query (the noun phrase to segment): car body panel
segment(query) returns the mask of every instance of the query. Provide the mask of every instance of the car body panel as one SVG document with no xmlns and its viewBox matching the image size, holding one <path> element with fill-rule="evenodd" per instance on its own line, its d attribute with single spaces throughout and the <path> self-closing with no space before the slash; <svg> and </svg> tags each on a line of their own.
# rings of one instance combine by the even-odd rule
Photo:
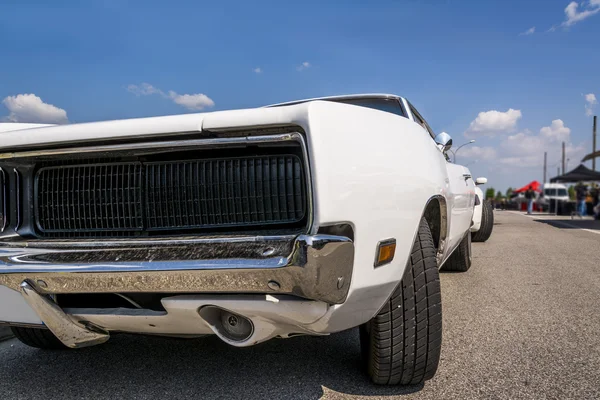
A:
<svg viewBox="0 0 600 400">
<path fill-rule="evenodd" d="M 74 143 L 84 143 L 89 146 L 95 142 L 104 141 L 143 138 L 161 137 L 177 135 L 183 133 L 199 133 L 202 125 L 202 114 L 186 114 L 180 115 L 95 122 L 76 124 L 43 126 L 36 128 L 28 128 L 26 133 L 16 130 L 0 132 L 0 153 L 4 149 L 16 150 L 40 148 L 59 145 L 70 145 Z"/>
<path fill-rule="evenodd" d="M 461 165 L 447 163 L 450 193 L 449 199 L 451 211 L 450 222 L 449 243 L 449 247 L 454 248 L 462 241 L 466 232 L 470 229 L 472 220 L 474 203 L 475 187 L 472 176 L 467 168 Z"/>
<path fill-rule="evenodd" d="M 442 198 L 443 216 L 448 218 L 447 231 L 440 234 L 444 239 L 438 254 L 440 265 L 449 257 L 469 230 L 473 216 L 475 189 L 469 170 L 465 167 L 449 163 L 427 130 L 415 121 L 411 113 L 406 117 L 364 107 L 317 99 L 313 101 L 301 101 L 275 107 L 92 123 L 31 129 L 27 135 L 1 134 L 0 157 L 14 157 L 13 151 L 27 151 L 50 146 L 71 145 L 75 143 L 93 145 L 96 141 L 113 139 L 142 140 L 168 137 L 175 140 L 179 134 L 192 134 L 194 138 L 201 138 L 210 132 L 238 132 L 294 126 L 305 136 L 312 184 L 313 220 L 308 234 L 315 235 L 321 228 L 342 224 L 350 225 L 354 233 L 354 254 L 352 276 L 347 296 L 343 304 L 330 304 L 320 317 L 305 329 L 318 334 L 340 331 L 365 323 L 377 313 L 402 279 L 425 207 L 433 199 Z M 382 266 L 373 267 L 378 242 L 392 238 L 397 242 L 395 256 L 391 262 Z M 31 323 L 31 315 L 16 320 L 1 309 L 7 292 L 3 289 L 0 293 L 0 321 L 8 317 L 13 322 Z M 394 96 L 407 107 L 408 103 L 399 97 Z M 19 304 L 20 309 L 27 310 L 27 305 Z"/>
<path fill-rule="evenodd" d="M 474 207 L 473 218 L 473 223 L 470 230 L 471 232 L 475 232 L 479 231 L 481 227 L 483 207 L 483 201 L 485 201 L 483 192 L 479 186 L 475 186 L 475 193 L 479 200 Z"/>
<path fill-rule="evenodd" d="M 45 127 L 54 126 L 54 124 L 42 124 L 32 123 L 4 122 L 0 122 L 0 133 L 5 132 L 16 131 L 28 129 L 41 128 Z"/>
</svg>

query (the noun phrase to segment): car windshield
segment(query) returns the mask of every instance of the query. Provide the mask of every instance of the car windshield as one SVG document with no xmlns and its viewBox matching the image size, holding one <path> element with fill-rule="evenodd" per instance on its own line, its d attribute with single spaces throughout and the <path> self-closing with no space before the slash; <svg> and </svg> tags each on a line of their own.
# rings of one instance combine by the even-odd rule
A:
<svg viewBox="0 0 600 400">
<path fill-rule="evenodd" d="M 559 189 L 554 188 L 552 189 L 545 189 L 544 192 L 545 196 L 553 196 L 564 197 L 568 196 L 568 193 L 566 189 L 562 188 L 557 188 Z"/>
<path fill-rule="evenodd" d="M 349 99 L 331 100 L 336 102 L 370 108 L 375 109 L 382 111 L 392 113 L 401 116 L 406 116 L 398 100 L 397 99 L 375 98 L 358 98 L 356 99 Z"/>
</svg>

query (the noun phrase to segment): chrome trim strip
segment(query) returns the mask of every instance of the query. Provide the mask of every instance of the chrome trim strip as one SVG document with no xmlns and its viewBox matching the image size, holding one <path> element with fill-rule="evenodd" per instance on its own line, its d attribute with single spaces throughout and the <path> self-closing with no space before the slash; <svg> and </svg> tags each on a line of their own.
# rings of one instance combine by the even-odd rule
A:
<svg viewBox="0 0 600 400">
<path fill-rule="evenodd" d="M 41 324 L 37 324 L 27 323 L 16 322 L 0 321 L 0 326 L 8 326 L 17 327 L 30 328 L 47 329 L 46 325 Z"/>
<path fill-rule="evenodd" d="M 156 142 L 134 143 L 94 146 L 79 147 L 58 149 L 36 150 L 18 152 L 0 153 L 0 159 L 6 159 L 71 154 L 121 151 L 147 149 L 173 149 L 185 147 L 206 147 L 235 144 L 252 144 L 257 143 L 280 142 L 293 140 L 300 141 L 301 135 L 296 132 L 274 135 L 221 138 L 212 138 L 163 141 Z"/>
<path fill-rule="evenodd" d="M 2 216 L 0 220 L 0 233 L 4 232 L 7 224 L 8 219 L 7 212 L 7 182 L 6 175 L 3 169 L 0 166 L 0 197 L 2 201 L 2 210 L 0 210 L 2 212 Z"/>
<path fill-rule="evenodd" d="M 23 241 L 9 241 L 1 243 L 0 250 L 5 250 L 8 248 L 49 249 L 106 248 L 140 246 L 167 246 L 190 245 L 213 244 L 227 244 L 234 245 L 237 243 L 260 242 L 277 241 L 275 240 L 288 241 L 295 239 L 298 235 L 283 235 L 279 236 L 273 235 L 271 236 L 221 236 L 199 237 L 151 238 L 136 238 L 112 239 L 109 241 L 101 241 L 88 239 L 66 240 L 45 240 L 39 239 Z"/>
<path fill-rule="evenodd" d="M 16 195 L 16 223 L 14 227 L 15 233 L 19 229 L 21 224 L 22 209 L 21 186 L 21 176 L 19 172 L 16 168 L 12 168 L 15 175 Z"/>
<path fill-rule="evenodd" d="M 54 335 L 66 346 L 70 348 L 78 348 L 96 345 L 106 342 L 110 337 L 108 333 L 100 330 L 96 327 L 92 330 L 77 323 L 70 319 L 64 311 L 55 303 L 46 297 L 41 295 L 34 289 L 34 285 L 27 281 L 23 281 L 20 286 L 20 290 L 25 300 Z"/>
<path fill-rule="evenodd" d="M 274 143 L 290 141 L 299 142 L 304 159 L 306 180 L 307 202 L 307 232 L 311 232 L 313 224 L 314 212 L 314 202 L 312 186 L 312 179 L 309 156 L 305 139 L 301 133 L 297 132 L 280 134 L 255 136 L 223 138 L 214 138 L 194 139 L 161 141 L 157 142 L 133 143 L 110 145 L 81 147 L 57 149 L 24 151 L 18 152 L 0 153 L 0 159 L 7 159 L 31 157 L 60 155 L 134 150 L 157 149 L 165 150 L 192 147 L 215 147 L 239 144 L 244 144 L 249 145 L 263 143 Z"/>
<path fill-rule="evenodd" d="M 111 262 L 103 263 L 76 263 L 72 264 L 27 262 L 26 258 L 34 256 L 42 250 L 27 248 L 20 250 L 21 256 L 5 255 L 12 249 L 0 248 L 0 284 L 17 291 L 24 280 L 36 283 L 37 292 L 44 294 L 88 293 L 260 293 L 287 294 L 333 304 L 342 304 L 345 300 L 351 283 L 354 258 L 354 243 L 346 237 L 330 235 L 301 235 L 292 241 L 288 255 L 248 256 L 244 258 L 223 258 L 218 247 L 212 258 L 182 261 Z M 222 243 L 221 249 L 245 251 L 246 243 Z"/>
<path fill-rule="evenodd" d="M 317 233 L 311 231 L 313 227 L 314 219 L 314 205 L 316 201 L 313 197 L 312 182 L 313 182 L 310 164 L 310 160 L 304 136 L 301 134 L 296 132 L 291 135 L 299 142 L 301 146 L 301 150 L 303 154 L 305 170 L 306 180 L 306 195 L 307 201 L 306 208 L 307 206 L 306 214 L 307 222 L 306 233 Z"/>
</svg>

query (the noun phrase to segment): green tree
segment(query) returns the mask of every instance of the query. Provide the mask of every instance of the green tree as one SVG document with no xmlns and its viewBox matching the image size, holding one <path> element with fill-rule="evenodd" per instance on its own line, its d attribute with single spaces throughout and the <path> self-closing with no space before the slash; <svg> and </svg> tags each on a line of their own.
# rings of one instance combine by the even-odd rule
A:
<svg viewBox="0 0 600 400">
<path fill-rule="evenodd" d="M 508 200 L 511 196 L 513 192 L 513 190 L 510 186 L 506 191 L 506 197 Z"/>
<path fill-rule="evenodd" d="M 494 198 L 495 193 L 495 189 L 493 188 L 488 188 L 485 193 L 485 197 L 486 199 L 490 199 Z"/>
<path fill-rule="evenodd" d="M 575 189 L 573 185 L 571 185 L 570 187 L 569 185 L 568 191 L 569 197 L 571 200 L 575 200 L 576 196 L 575 191 Z"/>
<path fill-rule="evenodd" d="M 500 201 L 501 200 L 503 196 L 501 191 L 498 191 L 496 195 L 496 198 L 494 198 L 498 201 Z"/>
</svg>

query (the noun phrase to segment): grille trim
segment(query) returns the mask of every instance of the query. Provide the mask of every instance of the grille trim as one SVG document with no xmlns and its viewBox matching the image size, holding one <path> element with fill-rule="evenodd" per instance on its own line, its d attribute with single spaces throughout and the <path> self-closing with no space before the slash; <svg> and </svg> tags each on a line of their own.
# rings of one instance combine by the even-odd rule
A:
<svg viewBox="0 0 600 400">
<path fill-rule="evenodd" d="M 19 229 L 21 225 L 22 211 L 22 196 L 21 192 L 22 190 L 21 173 L 15 168 L 13 168 L 13 171 L 15 178 L 16 208 L 16 222 L 14 227 L 15 233 Z M 8 210 L 4 211 L 8 213 Z"/>
<path fill-rule="evenodd" d="M 8 182 L 7 177 L 3 169 L 0 166 L 0 233 L 4 232 L 8 222 L 8 218 L 7 214 L 8 210 L 7 204 L 8 200 L 7 191 Z"/>
<path fill-rule="evenodd" d="M 35 219 L 37 228 L 43 234 L 154 232 L 277 225 L 299 224 L 308 214 L 309 200 L 307 193 L 305 165 L 296 154 L 271 155 L 176 161 L 101 163 L 42 167 L 35 176 Z"/>
</svg>

